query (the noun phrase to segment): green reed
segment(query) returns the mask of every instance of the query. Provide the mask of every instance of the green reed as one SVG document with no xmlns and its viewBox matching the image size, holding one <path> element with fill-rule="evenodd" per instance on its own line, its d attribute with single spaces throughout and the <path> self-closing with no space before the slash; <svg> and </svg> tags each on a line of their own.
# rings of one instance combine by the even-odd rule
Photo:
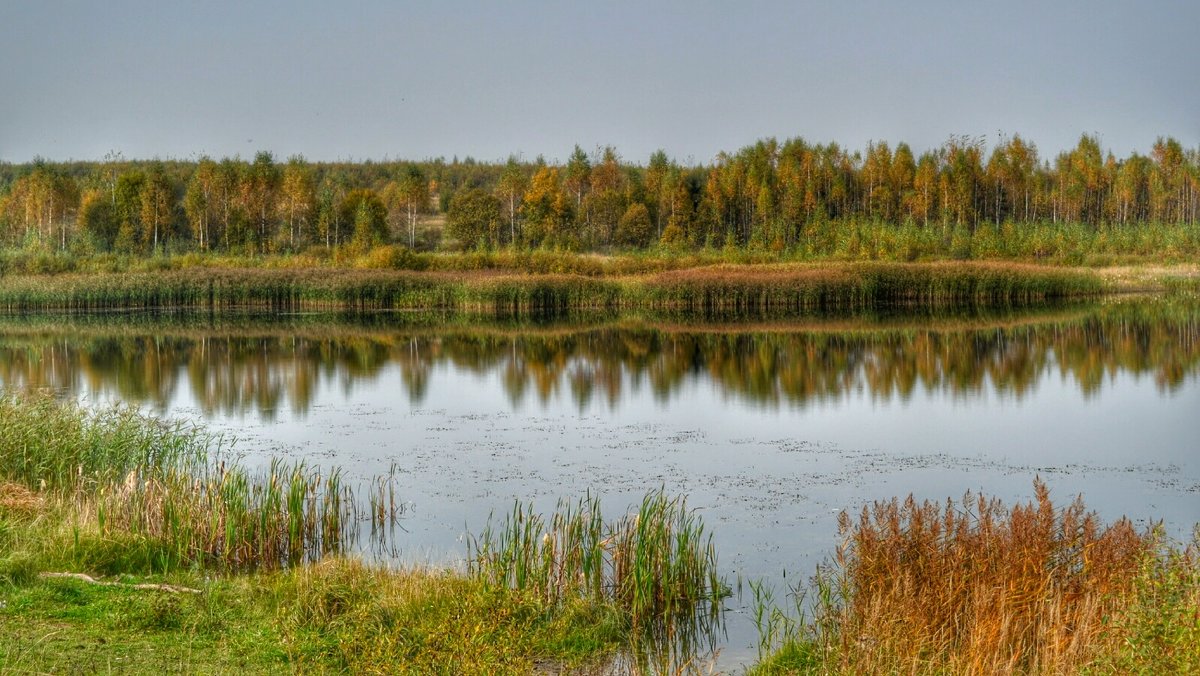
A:
<svg viewBox="0 0 1200 676">
<path fill-rule="evenodd" d="M 206 454 L 214 440 L 193 430 L 145 418 L 129 407 L 108 408 L 102 411 L 91 411 L 57 401 L 49 395 L 13 395 L 0 393 L 0 477 L 35 488 L 73 488 L 84 482 L 102 483 L 121 478 L 135 468 L 158 471 L 169 467 L 189 465 Z"/>
<path fill-rule="evenodd" d="M 158 544 L 155 566 L 162 570 L 193 566 L 240 570 L 286 567 L 349 551 L 359 544 L 360 525 L 369 522 L 369 536 L 375 546 L 390 536 L 404 505 L 396 500 L 393 475 L 375 480 L 373 490 L 389 496 L 388 502 L 373 502 L 368 510 L 337 468 L 322 472 L 303 463 L 286 464 L 274 459 L 265 470 L 253 471 L 218 460 L 220 441 L 184 426 L 161 423 L 122 407 L 93 411 L 43 395 L 0 396 L 0 483 L 11 482 L 38 492 L 60 504 L 77 531 L 94 531 L 100 539 L 131 536 Z"/>
<path fill-rule="evenodd" d="M 255 475 L 240 468 L 221 466 L 203 476 L 172 470 L 160 473 L 131 473 L 124 482 L 102 487 L 95 496 L 101 534 L 130 533 L 167 543 L 170 556 L 165 568 L 194 565 L 239 570 L 292 566 L 343 552 L 356 538 L 359 519 L 352 492 L 343 484 L 338 470 L 323 474 L 302 464 L 287 466 L 275 460 L 267 471 Z"/>
<path fill-rule="evenodd" d="M 611 523 L 603 520 L 599 500 L 590 494 L 576 502 L 560 501 L 555 512 L 548 518 L 534 511 L 532 505 L 517 503 L 497 528 L 490 521 L 478 538 L 470 544 L 470 573 L 491 585 L 528 591 L 553 604 L 569 598 L 583 598 L 613 603 L 624 611 L 635 626 L 649 626 L 657 620 L 693 613 L 704 605 L 715 612 L 728 587 L 718 574 L 715 547 L 700 518 L 686 506 L 684 498 L 671 498 L 660 490 L 648 493 L 634 511 Z"/>
</svg>

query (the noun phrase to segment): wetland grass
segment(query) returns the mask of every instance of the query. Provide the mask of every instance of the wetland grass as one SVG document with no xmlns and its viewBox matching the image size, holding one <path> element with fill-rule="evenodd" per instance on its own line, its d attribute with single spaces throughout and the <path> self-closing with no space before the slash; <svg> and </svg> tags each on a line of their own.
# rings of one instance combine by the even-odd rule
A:
<svg viewBox="0 0 1200 676">
<path fill-rule="evenodd" d="M 122 479 L 131 471 L 162 471 L 174 466 L 186 466 L 205 455 L 209 442 L 203 435 L 138 415 L 132 408 L 110 408 L 98 413 L 65 404 L 48 395 L 20 395 L 0 393 L 0 478 L 39 490 L 72 490 L 87 485 L 104 485 Z"/>
<path fill-rule="evenodd" d="M 628 633 L 629 641 L 608 667 L 612 673 L 700 673 L 716 655 L 716 642 L 723 629 L 722 601 L 731 591 L 718 572 L 715 547 L 701 520 L 682 498 L 668 497 L 662 489 L 647 493 L 639 504 L 615 521 L 605 522 L 598 499 L 589 494 L 576 502 L 562 500 L 549 518 L 534 511 L 533 506 L 519 502 L 497 527 L 490 523 L 471 543 L 468 574 L 487 589 L 529 596 L 551 608 L 587 606 L 608 608 Z"/>
<path fill-rule="evenodd" d="M 283 312 L 335 310 L 356 313 L 393 310 L 458 311 L 500 315 L 560 316 L 578 310 L 673 310 L 688 314 L 758 314 L 837 309 L 853 310 L 895 306 L 1026 305 L 1048 300 L 1097 295 L 1106 287 L 1092 272 L 1023 264 L 961 263 L 856 263 L 830 264 L 720 265 L 633 275 L 597 276 L 552 273 L 520 274 L 491 271 L 451 272 L 418 272 L 397 270 L 196 268 L 151 272 L 8 276 L 0 278 L 0 310 L 21 313 L 57 310 L 87 312 L 138 309 L 189 309 L 220 310 L 254 308 Z"/>
<path fill-rule="evenodd" d="M 779 610 L 761 586 L 754 588 L 763 658 L 755 673 L 1060 673 L 1128 671 L 1143 673 L 1191 672 L 1200 667 L 1200 564 L 1195 547 L 1168 546 L 1155 530 L 1138 530 L 1125 518 L 1104 526 L 1078 499 L 1061 510 L 1052 503 L 1047 488 L 1038 481 L 1035 501 L 1008 509 L 998 501 L 969 495 L 959 503 L 882 502 L 864 509 L 857 522 L 842 514 L 843 546 L 830 566 L 820 569 L 806 599 L 799 593 L 792 615 Z"/>
<path fill-rule="evenodd" d="M 363 522 L 369 522 L 372 539 L 387 540 L 404 505 L 396 501 L 391 477 L 378 477 L 370 495 L 391 497 L 385 502 L 374 496 L 365 507 L 337 468 L 323 473 L 302 463 L 288 465 L 276 460 L 259 473 L 216 459 L 222 454 L 219 441 L 194 428 L 160 422 L 123 407 L 90 410 L 43 395 L 0 395 L 0 482 L 36 493 L 69 528 L 70 550 L 87 560 L 86 545 L 126 538 L 144 544 L 139 568 L 145 572 L 194 567 L 246 570 L 286 567 L 349 551 L 356 544 Z"/>
<path fill-rule="evenodd" d="M 626 612 L 633 626 L 647 626 L 660 618 L 694 614 L 701 605 L 715 610 L 729 589 L 717 572 L 716 550 L 699 517 L 688 508 L 683 498 L 671 498 L 661 490 L 648 493 L 635 510 L 608 524 L 602 518 L 599 500 L 590 494 L 574 503 L 562 501 L 548 519 L 526 504 L 517 503 L 497 528 L 490 523 L 472 544 L 469 557 L 470 573 L 492 586 L 527 591 L 553 604 L 575 597 L 609 602 Z"/>
</svg>

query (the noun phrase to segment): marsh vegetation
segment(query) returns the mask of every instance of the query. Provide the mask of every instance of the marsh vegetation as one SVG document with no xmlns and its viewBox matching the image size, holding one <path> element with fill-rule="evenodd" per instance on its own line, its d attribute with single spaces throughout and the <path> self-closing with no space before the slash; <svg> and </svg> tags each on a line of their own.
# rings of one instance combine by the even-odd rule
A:
<svg viewBox="0 0 1200 676">
<path fill-rule="evenodd" d="M 1124 672 L 1186 673 L 1200 667 L 1200 542 L 1174 543 L 1153 527 L 1140 529 L 1124 518 L 1104 524 L 1077 498 L 1065 507 L 1055 506 L 1044 483 L 1035 482 L 1035 500 L 1009 508 L 997 499 L 972 494 L 942 503 L 892 499 L 864 507 L 857 519 L 843 512 L 839 521 L 842 541 L 835 557 L 817 572 L 811 585 L 795 589 L 783 611 L 770 593 L 756 587 L 761 662 L 753 674 L 810 673 L 1035 673 Z"/>
</svg>

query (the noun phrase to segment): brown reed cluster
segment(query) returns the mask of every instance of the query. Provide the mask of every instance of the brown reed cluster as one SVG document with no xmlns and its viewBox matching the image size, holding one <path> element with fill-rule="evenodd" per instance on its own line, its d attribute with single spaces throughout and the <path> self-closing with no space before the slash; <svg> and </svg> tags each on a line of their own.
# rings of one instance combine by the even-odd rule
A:
<svg viewBox="0 0 1200 676">
<path fill-rule="evenodd" d="M 1090 660 L 1106 641 L 1117 640 L 1117 633 L 1106 631 L 1109 622 L 1130 602 L 1145 563 L 1157 553 L 1157 536 L 1122 519 L 1105 526 L 1077 499 L 1062 511 L 1053 505 L 1046 484 L 1036 480 L 1034 502 L 1007 509 L 997 500 L 968 494 L 960 504 L 894 500 L 865 508 L 856 523 L 844 513 L 840 525 L 845 541 L 827 578 L 839 603 L 824 614 L 826 650 L 837 653 L 842 668 L 854 672 L 1051 673 L 1073 671 Z"/>
</svg>

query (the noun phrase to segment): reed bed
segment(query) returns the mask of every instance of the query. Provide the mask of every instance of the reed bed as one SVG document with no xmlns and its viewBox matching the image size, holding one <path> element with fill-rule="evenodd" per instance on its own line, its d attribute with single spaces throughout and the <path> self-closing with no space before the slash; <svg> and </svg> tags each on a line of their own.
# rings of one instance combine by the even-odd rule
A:
<svg viewBox="0 0 1200 676">
<path fill-rule="evenodd" d="M 131 472 L 122 483 L 100 487 L 92 505 L 100 535 L 131 534 L 163 542 L 159 565 L 163 570 L 195 566 L 235 571 L 289 567 L 343 553 L 356 538 L 359 519 L 353 492 L 344 484 L 339 470 L 324 474 L 300 464 L 288 467 L 274 461 L 266 474 L 254 475 L 241 469 L 221 466 L 206 477 L 173 470 L 165 472 Z"/>
<path fill-rule="evenodd" d="M 387 547 L 404 505 L 396 499 L 393 474 L 377 478 L 363 491 L 348 485 L 337 468 L 323 473 L 302 463 L 289 465 L 276 461 L 259 473 L 219 460 L 220 442 L 201 431 L 150 419 L 129 408 L 117 407 L 93 411 L 43 395 L 0 395 L 0 484 L 31 491 L 37 500 L 51 505 L 72 528 L 75 548 L 86 537 L 98 542 L 129 538 L 152 545 L 144 564 L 157 572 L 192 567 L 244 571 L 288 567 L 353 550 L 364 533 L 374 548 Z M 5 495 L 18 495 L 16 488 L 9 488 Z"/>
<path fill-rule="evenodd" d="M 864 263 L 839 265 L 750 267 L 727 266 L 663 273 L 648 284 L 645 291 L 651 306 L 669 305 L 703 313 L 724 310 L 750 311 L 766 314 L 810 309 L 823 310 L 864 310 L 901 306 L 941 307 L 1030 305 L 1046 301 L 1099 294 L 1104 290 L 1098 278 L 1089 273 L 1030 265 L 1006 263 L 945 263 L 923 264 Z"/>
<path fill-rule="evenodd" d="M 193 268 L 121 274 L 70 274 L 0 278 L 0 311 L 15 313 L 61 310 L 83 312 L 136 309 L 217 309 L 254 308 L 282 312 L 308 311 L 455 310 L 497 314 L 555 316 L 578 310 L 674 309 L 689 313 L 748 312 L 763 314 L 800 310 L 865 309 L 893 306 L 1016 305 L 1099 294 L 1106 288 L 1097 276 L 1089 272 L 1014 263 L 851 263 L 820 265 L 721 265 L 648 274 L 599 277 L 571 274 L 516 274 L 485 271 L 447 273 L 386 270 Z"/>
<path fill-rule="evenodd" d="M 611 603 L 625 612 L 634 627 L 652 628 L 668 617 L 692 616 L 703 607 L 715 613 L 728 588 L 717 573 L 716 550 L 699 517 L 687 507 L 684 498 L 670 498 L 661 490 L 648 493 L 634 511 L 609 524 L 602 519 L 599 500 L 590 494 L 575 503 L 561 501 L 549 519 L 535 512 L 532 505 L 518 502 L 497 529 L 490 523 L 471 544 L 470 573 L 491 586 L 531 592 L 551 605 L 577 598 Z"/>
<path fill-rule="evenodd" d="M 72 491 L 79 487 L 101 485 L 121 480 L 132 471 L 161 472 L 170 468 L 191 466 L 206 456 L 214 440 L 196 431 L 146 418 L 127 406 L 93 411 L 61 402 L 47 394 L 0 394 L 0 478 L 37 490 L 58 489 Z"/>
<path fill-rule="evenodd" d="M 891 500 L 864 509 L 856 522 L 843 513 L 839 525 L 845 540 L 831 567 L 820 570 L 808 598 L 812 621 L 798 623 L 775 608 L 769 594 L 755 588 L 762 647 L 783 646 L 759 667 L 759 672 L 916 673 L 1075 673 L 1088 668 L 1107 670 L 1117 663 L 1136 671 L 1157 670 L 1166 656 L 1199 667 L 1200 560 L 1195 549 L 1169 549 L 1156 531 L 1136 529 L 1126 518 L 1103 526 L 1078 498 L 1065 508 L 1056 509 L 1043 482 L 1035 482 L 1035 501 L 1008 509 L 997 500 L 968 495 L 958 504 Z M 1175 608 L 1183 621 L 1147 632 L 1142 615 L 1149 608 L 1166 616 Z M 1174 581 L 1172 602 L 1149 598 L 1147 590 L 1161 590 L 1164 577 Z M 1157 645 L 1139 660 L 1122 661 L 1129 646 Z"/>
</svg>

